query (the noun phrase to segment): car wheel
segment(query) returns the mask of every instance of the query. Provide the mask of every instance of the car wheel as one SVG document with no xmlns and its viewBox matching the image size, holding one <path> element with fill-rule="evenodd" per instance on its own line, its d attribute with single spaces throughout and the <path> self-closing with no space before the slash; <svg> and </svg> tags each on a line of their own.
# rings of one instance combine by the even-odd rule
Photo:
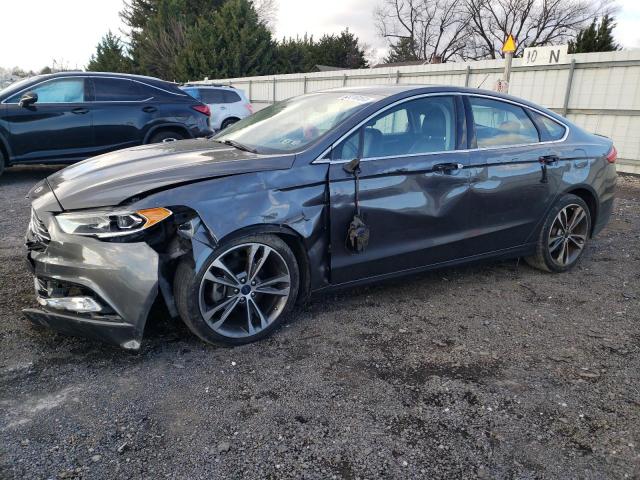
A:
<svg viewBox="0 0 640 480">
<path fill-rule="evenodd" d="M 150 139 L 148 143 L 156 143 L 169 142 L 181 140 L 185 137 L 181 133 L 174 131 L 162 131 L 153 135 Z"/>
<path fill-rule="evenodd" d="M 549 272 L 562 272 L 571 269 L 582 255 L 588 242 L 591 226 L 591 216 L 588 206 L 579 196 L 567 194 L 562 196 L 550 211 L 542 228 L 536 247 L 536 253 L 525 259 L 530 266 Z"/>
<path fill-rule="evenodd" d="M 221 129 L 223 130 L 239 121 L 239 119 L 235 118 L 230 118 L 226 119 L 222 122 Z"/>
<path fill-rule="evenodd" d="M 178 266 L 174 281 L 174 294 L 179 314 L 190 330 L 206 342 L 238 345 L 252 342 L 267 336 L 281 324 L 286 314 L 294 307 L 299 287 L 299 268 L 294 254 L 285 242 L 273 235 L 250 235 L 219 245 L 208 258 L 199 272 L 195 272 L 192 261 L 182 261 Z"/>
</svg>

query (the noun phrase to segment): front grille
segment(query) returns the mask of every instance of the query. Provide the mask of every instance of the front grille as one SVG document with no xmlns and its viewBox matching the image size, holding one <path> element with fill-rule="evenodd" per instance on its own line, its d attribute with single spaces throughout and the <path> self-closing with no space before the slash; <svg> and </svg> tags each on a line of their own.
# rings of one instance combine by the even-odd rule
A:
<svg viewBox="0 0 640 480">
<path fill-rule="evenodd" d="M 26 243 L 28 250 L 44 250 L 50 241 L 51 239 L 50 235 L 45 225 L 38 216 L 33 208 L 31 210 L 31 216 L 25 244 Z"/>
</svg>

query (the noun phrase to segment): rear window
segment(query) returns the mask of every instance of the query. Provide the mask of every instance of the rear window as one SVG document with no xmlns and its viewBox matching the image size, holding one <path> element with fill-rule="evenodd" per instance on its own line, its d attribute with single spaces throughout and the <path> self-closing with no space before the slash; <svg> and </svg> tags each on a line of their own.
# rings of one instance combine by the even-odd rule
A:
<svg viewBox="0 0 640 480">
<path fill-rule="evenodd" d="M 546 131 L 547 139 L 553 141 L 562 139 L 564 137 L 566 129 L 564 126 L 548 117 L 544 115 L 532 111 L 531 113 L 539 124 L 543 126 Z"/>
<path fill-rule="evenodd" d="M 229 90 L 224 89 L 206 88 L 200 88 L 199 91 L 200 98 L 204 103 L 211 104 L 224 104 L 233 103 L 241 101 L 240 96 L 236 92 Z"/>
<path fill-rule="evenodd" d="M 124 79 L 106 78 L 93 78 L 95 101 L 140 101 L 149 98 L 148 92 L 142 91 L 139 83 Z"/>
<path fill-rule="evenodd" d="M 224 90 L 224 103 L 233 103 L 241 101 L 241 99 L 239 95 L 235 92 L 227 90 Z"/>
<path fill-rule="evenodd" d="M 469 97 L 474 119 L 478 147 L 497 147 L 535 143 L 539 141 L 539 134 L 534 124 L 521 107 L 505 102 L 478 97 Z"/>
</svg>

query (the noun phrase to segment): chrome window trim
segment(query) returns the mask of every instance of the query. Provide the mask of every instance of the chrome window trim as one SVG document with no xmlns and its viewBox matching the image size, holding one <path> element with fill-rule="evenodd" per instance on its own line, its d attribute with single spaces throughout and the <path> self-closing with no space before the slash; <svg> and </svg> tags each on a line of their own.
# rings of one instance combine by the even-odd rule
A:
<svg viewBox="0 0 640 480">
<path fill-rule="evenodd" d="M 337 145 L 376 116 L 396 106 L 406 102 L 426 97 L 443 96 L 474 96 L 511 104 L 534 111 L 542 115 L 559 124 L 565 128 L 565 132 L 562 138 L 558 140 L 546 141 L 541 141 L 532 143 L 509 145 L 490 147 L 478 147 L 471 149 L 450 150 L 399 155 L 364 158 L 360 159 L 360 162 L 376 160 L 434 155 L 461 153 L 468 153 L 478 151 L 498 150 L 537 145 L 541 145 L 559 143 L 565 141 L 569 134 L 570 130 L 569 126 L 544 112 L 538 109 L 513 100 L 485 94 L 461 92 L 434 92 L 413 96 L 408 98 L 404 98 L 386 106 L 371 115 L 343 135 L 320 154 L 311 164 L 341 164 L 350 162 L 352 160 L 333 160 L 323 158 Z"/>
<path fill-rule="evenodd" d="M 7 101 L 17 95 L 48 82 L 59 80 L 79 78 L 86 79 L 91 79 L 95 78 L 119 80 L 130 81 L 173 95 L 181 97 L 188 97 L 187 93 L 177 93 L 169 91 L 160 87 L 155 86 L 139 80 L 130 78 L 115 77 L 96 75 L 71 75 L 61 77 L 49 78 L 30 86 L 20 90 L 1 102 L 0 104 L 9 104 Z M 153 97 L 148 97 L 147 99 L 139 100 L 118 100 L 92 101 L 72 102 L 40 103 L 40 105 L 65 105 L 83 103 L 91 104 L 96 103 L 143 103 L 155 98 Z M 11 103 L 11 105 L 17 105 L 17 103 Z"/>
</svg>

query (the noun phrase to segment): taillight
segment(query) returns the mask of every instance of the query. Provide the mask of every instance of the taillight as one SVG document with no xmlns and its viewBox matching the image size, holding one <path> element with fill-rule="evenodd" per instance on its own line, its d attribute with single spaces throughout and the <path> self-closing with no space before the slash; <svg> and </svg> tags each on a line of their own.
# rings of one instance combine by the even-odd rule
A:
<svg viewBox="0 0 640 480">
<path fill-rule="evenodd" d="M 211 115 L 211 111 L 208 105 L 193 105 L 192 108 L 197 111 L 207 116 L 209 116 Z"/>
<path fill-rule="evenodd" d="M 252 104 L 250 103 L 248 103 L 245 105 L 250 114 L 252 114 L 254 113 L 254 109 Z"/>
<path fill-rule="evenodd" d="M 616 161 L 618 153 L 615 147 L 616 146 L 612 146 L 610 151 L 607 155 L 606 157 L 608 162 L 614 164 Z"/>
</svg>

